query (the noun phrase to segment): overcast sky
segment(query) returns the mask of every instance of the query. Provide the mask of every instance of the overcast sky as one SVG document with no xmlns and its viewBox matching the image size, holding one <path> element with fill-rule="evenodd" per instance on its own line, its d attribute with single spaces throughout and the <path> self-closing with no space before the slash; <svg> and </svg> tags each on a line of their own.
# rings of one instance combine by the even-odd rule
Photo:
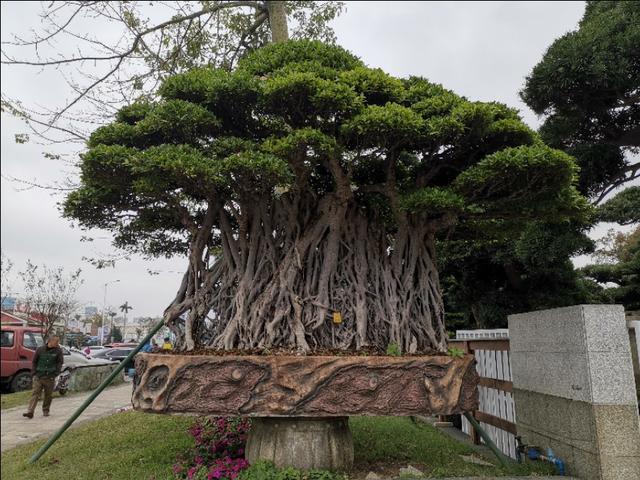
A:
<svg viewBox="0 0 640 480">
<path fill-rule="evenodd" d="M 526 76 L 555 38 L 575 28 L 584 11 L 584 3 L 578 2 L 347 2 L 347 10 L 334 24 L 339 44 L 361 57 L 370 66 L 379 67 L 396 76 L 421 75 L 473 100 L 499 101 L 519 109 L 526 122 L 537 128 L 539 120 L 519 99 L 517 94 Z M 160 315 L 175 293 L 186 261 L 179 259 L 147 261 L 137 258 L 119 263 L 115 269 L 97 270 L 81 258 L 111 252 L 107 233 L 98 234 L 98 239 L 92 243 L 80 242 L 83 232 L 71 228 L 66 220 L 61 219 L 56 204 L 61 199 L 44 190 L 17 191 L 14 184 L 2 178 L 1 239 L 3 252 L 16 263 L 14 270 L 20 270 L 27 259 L 53 266 L 61 265 L 68 269 L 82 268 L 85 282 L 78 294 L 84 305 L 103 306 L 104 283 L 121 280 L 108 286 L 107 305 L 119 305 L 127 301 L 135 308 L 130 315 Z M 1 115 L 1 168 L 3 175 L 32 179 L 47 183 L 64 178 L 60 163 L 44 159 L 41 152 L 46 148 L 32 143 L 17 145 L 13 136 L 25 130 L 20 122 L 6 114 Z M 56 72 L 24 68 L 7 68 L 3 65 L 1 75 L 3 93 L 20 98 L 27 104 L 48 102 L 69 96 Z M 38 25 L 39 4 L 33 2 L 1 2 L 2 41 L 10 33 L 25 32 Z M 13 281 L 13 290 L 20 292 L 19 281 Z M 148 270 L 161 271 L 160 275 L 149 276 Z"/>
</svg>

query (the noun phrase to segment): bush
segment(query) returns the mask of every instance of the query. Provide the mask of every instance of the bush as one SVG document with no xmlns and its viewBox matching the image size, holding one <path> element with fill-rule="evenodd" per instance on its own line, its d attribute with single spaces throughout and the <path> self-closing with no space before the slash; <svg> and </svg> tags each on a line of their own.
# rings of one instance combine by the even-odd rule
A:
<svg viewBox="0 0 640 480">
<path fill-rule="evenodd" d="M 242 470 L 248 468 L 248 463 L 244 458 L 244 450 L 250 423 L 249 419 L 216 417 L 218 418 L 205 418 L 197 421 L 190 427 L 189 432 L 195 441 L 195 447 L 179 456 L 173 467 L 173 471 L 176 479 L 199 480 L 210 480 L 215 479 L 234 480 Z"/>
<path fill-rule="evenodd" d="M 260 460 L 241 472 L 238 477 L 238 480 L 343 480 L 344 476 L 325 470 L 313 470 L 305 472 L 290 467 L 285 469 L 277 469 L 271 462 Z"/>
</svg>

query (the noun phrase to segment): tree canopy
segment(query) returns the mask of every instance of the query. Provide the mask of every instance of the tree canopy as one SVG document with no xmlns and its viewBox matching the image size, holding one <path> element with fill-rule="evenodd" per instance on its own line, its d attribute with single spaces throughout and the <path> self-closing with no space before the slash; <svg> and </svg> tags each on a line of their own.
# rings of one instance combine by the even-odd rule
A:
<svg viewBox="0 0 640 480">
<path fill-rule="evenodd" d="M 578 190 L 596 204 L 604 200 L 608 194 L 637 177 L 640 171 L 637 155 L 640 142 L 640 96 L 640 4 L 636 2 L 602 2 L 587 2 L 585 13 L 577 29 L 555 40 L 529 75 L 521 95 L 526 104 L 545 119 L 539 133 L 544 142 L 575 157 L 580 168 Z M 570 257 L 592 253 L 596 245 L 585 234 L 596 221 L 621 221 L 626 224 L 633 222 L 634 201 L 638 205 L 637 193 L 632 188 L 629 192 L 623 191 L 595 216 L 581 221 L 559 222 L 534 221 L 526 228 L 514 231 L 500 241 L 487 242 L 481 235 L 471 241 L 444 243 L 441 257 L 449 311 L 460 326 L 475 327 L 504 326 L 510 313 L 582 303 L 597 303 L 609 300 L 602 296 L 602 289 L 582 272 L 574 269 Z M 624 207 L 628 215 L 623 219 L 615 211 Z"/>
<path fill-rule="evenodd" d="M 640 162 L 631 155 L 640 149 L 640 3 L 633 1 L 588 1 L 584 15 L 577 30 L 568 33 L 555 41 L 529 75 L 521 95 L 524 101 L 537 113 L 546 117 L 540 130 L 541 136 L 549 145 L 565 150 L 576 157 L 581 168 L 579 188 L 583 193 L 600 201 L 613 189 L 640 175 Z"/>
<path fill-rule="evenodd" d="M 264 47 L 242 59 L 233 71 L 201 67 L 164 80 L 157 101 L 137 102 L 120 110 L 115 121 L 93 132 L 81 162 L 81 186 L 67 197 L 63 213 L 88 228 L 95 227 L 113 230 L 116 246 L 152 256 L 189 253 L 190 269 L 166 318 L 170 324 L 188 309 L 189 316 L 181 335 L 190 349 L 195 341 L 218 348 L 268 346 L 341 347 L 396 344 L 403 350 L 443 349 L 446 338 L 434 247 L 435 235 L 459 223 L 459 235 L 480 233 L 491 240 L 536 219 L 564 220 L 583 216 L 589 208 L 574 186 L 578 169 L 570 155 L 546 146 L 512 109 L 498 103 L 472 102 L 422 78 L 399 79 L 366 65 L 344 49 L 314 41 L 291 41 Z M 343 322 L 334 327 L 325 319 L 333 311 L 342 313 Z"/>
<path fill-rule="evenodd" d="M 604 286 L 603 294 L 609 302 L 624 305 L 627 310 L 640 310 L 640 226 L 634 230 L 626 234 L 619 232 L 612 232 L 601 241 L 602 247 L 596 252 L 600 262 L 583 268 L 582 272 L 588 277 L 596 281 Z"/>
</svg>

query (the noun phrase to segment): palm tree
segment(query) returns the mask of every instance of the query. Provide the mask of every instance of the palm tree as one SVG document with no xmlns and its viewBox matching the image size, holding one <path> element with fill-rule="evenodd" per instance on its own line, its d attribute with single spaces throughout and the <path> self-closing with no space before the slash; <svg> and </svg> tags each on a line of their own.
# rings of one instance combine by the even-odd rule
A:
<svg viewBox="0 0 640 480">
<path fill-rule="evenodd" d="M 128 311 L 134 309 L 128 303 L 128 301 L 125 301 L 125 303 L 119 307 L 120 309 L 124 314 L 123 336 L 123 340 L 127 341 L 126 340 L 126 331 L 127 317 Z"/>
</svg>

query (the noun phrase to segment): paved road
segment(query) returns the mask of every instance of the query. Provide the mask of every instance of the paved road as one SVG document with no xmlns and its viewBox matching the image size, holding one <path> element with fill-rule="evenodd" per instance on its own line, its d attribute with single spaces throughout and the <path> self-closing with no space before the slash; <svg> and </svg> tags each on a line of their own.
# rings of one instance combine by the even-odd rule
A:
<svg viewBox="0 0 640 480">
<path fill-rule="evenodd" d="M 92 392 L 86 392 L 86 394 L 80 394 L 65 398 L 54 398 L 51 408 L 51 415 L 47 417 L 42 417 L 41 403 L 39 403 L 33 419 L 29 420 L 21 415 L 26 411 L 26 405 L 0 411 L 1 429 L 1 451 L 5 451 L 23 443 L 28 443 L 39 437 L 48 436 L 64 424 L 64 423 Z M 114 413 L 120 409 L 130 406 L 132 387 L 130 382 L 125 384 L 109 388 L 102 392 L 74 423 L 74 426 L 81 423 L 97 419 Z"/>
</svg>

